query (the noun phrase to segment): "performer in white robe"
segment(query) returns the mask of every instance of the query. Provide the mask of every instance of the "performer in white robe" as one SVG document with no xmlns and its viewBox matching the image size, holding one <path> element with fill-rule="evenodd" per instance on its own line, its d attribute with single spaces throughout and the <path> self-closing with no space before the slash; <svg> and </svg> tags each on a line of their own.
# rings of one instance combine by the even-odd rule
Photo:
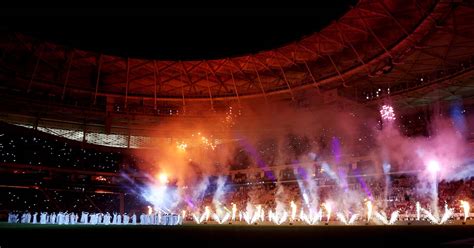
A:
<svg viewBox="0 0 474 248">
<path fill-rule="evenodd" d="M 147 224 L 155 224 L 154 221 L 153 215 L 149 214 L 147 216 L 146 214 L 147 220 Z"/>
<path fill-rule="evenodd" d="M 100 224 L 99 223 L 99 215 L 100 214 L 96 213 L 94 215 L 94 225 Z"/>
<path fill-rule="evenodd" d="M 116 224 L 117 222 L 117 215 L 114 211 L 113 215 L 112 224 Z"/>
<path fill-rule="evenodd" d="M 40 222 L 38 223 L 42 224 L 45 224 L 46 218 L 46 216 L 44 212 L 41 212 L 40 215 Z"/>
<path fill-rule="evenodd" d="M 30 219 L 31 217 L 29 213 L 27 211 L 25 214 L 24 223 L 30 223 Z"/>
<path fill-rule="evenodd" d="M 135 213 L 133 214 L 131 220 L 132 218 L 132 224 L 135 224 L 133 225 L 137 224 L 137 218 Z"/>
<path fill-rule="evenodd" d="M 104 215 L 104 222 L 102 222 L 106 225 L 109 225 L 110 224 L 111 216 L 108 212 Z"/>
<path fill-rule="evenodd" d="M 144 224 L 144 215 L 143 212 L 140 216 L 140 224 Z"/>
<path fill-rule="evenodd" d="M 90 223 L 88 221 L 89 217 L 89 213 L 87 212 L 83 212 L 81 216 L 81 223 L 86 224 Z"/>
<path fill-rule="evenodd" d="M 51 215 L 50 219 L 50 223 L 52 224 L 56 224 L 57 222 L 57 216 L 55 212 L 54 211 Z"/>
<path fill-rule="evenodd" d="M 61 212 L 60 211 L 57 215 L 57 224 L 62 225 L 63 223 L 63 219 L 64 221 L 63 217 L 63 213 Z"/>
<path fill-rule="evenodd" d="M 126 214 L 128 213 L 124 213 L 123 218 L 123 224 L 127 225 L 128 223 L 129 225 L 129 219 L 130 219 L 128 215 Z"/>
<path fill-rule="evenodd" d="M 75 224 L 75 214 L 72 212 L 69 216 L 69 220 L 70 218 L 69 223 L 71 224 Z"/>
<path fill-rule="evenodd" d="M 65 212 L 63 216 L 63 224 L 68 225 L 69 223 L 70 218 L 69 217 L 69 213 Z"/>
<path fill-rule="evenodd" d="M 160 222 L 160 218 L 159 214 L 154 214 L 153 217 L 154 219 L 153 224 L 158 224 L 159 226 Z"/>
<path fill-rule="evenodd" d="M 95 218 L 96 214 L 95 213 L 91 213 L 90 216 L 89 224 L 90 223 L 92 225 L 96 224 L 95 223 L 96 216 Z"/>
<path fill-rule="evenodd" d="M 35 224 L 37 224 L 37 213 L 36 211 L 33 215 L 32 223 Z"/>
<path fill-rule="evenodd" d="M 15 216 L 15 214 L 11 212 L 9 212 L 8 217 L 8 223 L 16 223 L 14 222 Z"/>
<path fill-rule="evenodd" d="M 19 222 L 24 224 L 27 223 L 27 214 L 25 211 L 21 216 L 21 222 Z"/>
<path fill-rule="evenodd" d="M 97 224 L 103 224 L 103 219 L 104 215 L 101 213 L 100 213 L 96 216 L 98 216 Z"/>
<path fill-rule="evenodd" d="M 117 216 L 117 223 L 115 224 L 120 224 L 118 225 L 122 224 L 122 217 L 120 213 L 118 213 Z"/>
</svg>

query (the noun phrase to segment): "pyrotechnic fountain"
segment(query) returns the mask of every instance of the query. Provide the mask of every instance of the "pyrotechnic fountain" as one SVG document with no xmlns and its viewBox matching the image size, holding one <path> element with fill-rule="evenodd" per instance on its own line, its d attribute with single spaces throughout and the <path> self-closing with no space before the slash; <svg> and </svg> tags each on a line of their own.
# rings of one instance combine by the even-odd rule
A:
<svg viewBox="0 0 474 248">
<path fill-rule="evenodd" d="M 459 201 L 461 202 L 461 207 L 463 208 L 464 216 L 464 221 L 466 221 L 470 214 L 470 207 L 469 202 L 463 200 Z"/>
<path fill-rule="evenodd" d="M 367 223 L 369 223 L 371 219 L 372 215 L 373 208 L 372 203 L 371 201 L 367 201 L 366 203 L 367 209 Z"/>
<path fill-rule="evenodd" d="M 246 211 L 241 211 L 241 215 L 244 221 L 248 224 L 254 224 L 258 221 L 261 220 L 263 220 L 264 216 L 264 211 L 261 206 L 262 205 L 257 205 L 254 209 L 251 204 L 247 204 L 247 208 Z"/>
<path fill-rule="evenodd" d="M 442 224 L 446 223 L 453 214 L 453 210 L 449 208 L 448 207 L 446 203 L 445 207 L 445 211 L 441 218 L 435 216 L 429 211 L 423 208 L 421 208 L 421 210 L 425 215 L 425 216 L 431 223 L 438 224 Z"/>
<path fill-rule="evenodd" d="M 433 159 L 432 159 L 427 162 L 427 169 L 430 175 L 431 196 L 432 204 L 431 202 L 431 207 L 434 211 L 434 216 L 439 219 L 438 198 L 438 174 L 440 170 L 440 165 L 438 161 Z"/>
<path fill-rule="evenodd" d="M 416 220 L 419 221 L 421 217 L 421 207 L 419 202 L 416 202 Z"/>
<path fill-rule="evenodd" d="M 220 224 L 222 224 L 228 220 L 230 216 L 230 215 L 227 211 L 222 218 L 220 217 L 215 213 L 212 214 L 212 216 L 213 220 Z"/>
<path fill-rule="evenodd" d="M 331 214 L 332 210 L 331 204 L 329 202 L 325 202 L 323 205 L 324 209 L 325 207 L 326 213 L 326 222 L 329 222 L 331 218 Z"/>
<path fill-rule="evenodd" d="M 393 212 L 392 213 L 389 220 L 386 215 L 385 212 L 375 212 L 375 217 L 384 224 L 387 225 L 391 225 L 395 223 L 396 222 L 399 215 L 399 211 L 398 210 Z"/>
<path fill-rule="evenodd" d="M 314 225 L 321 221 L 322 217 L 322 209 L 320 208 L 318 212 L 310 210 L 308 214 L 307 214 L 302 210 L 300 213 L 300 219 L 309 225 Z"/>
<path fill-rule="evenodd" d="M 236 219 L 237 208 L 235 203 L 232 203 L 232 211 L 231 220 L 233 221 L 237 220 Z"/>
<path fill-rule="evenodd" d="M 353 214 L 349 216 L 351 217 L 346 218 L 346 217 L 342 212 L 338 212 L 336 215 L 339 220 L 346 225 L 350 225 L 354 223 L 358 216 L 358 214 Z"/>
<path fill-rule="evenodd" d="M 194 213 L 192 214 L 194 221 L 198 224 L 200 224 L 204 222 L 204 221 L 208 221 L 209 218 L 211 214 L 210 210 L 208 206 L 206 206 L 204 211 L 199 217 L 199 214 L 198 213 Z"/>
<path fill-rule="evenodd" d="M 269 217 L 270 221 L 278 225 L 280 225 L 285 222 L 288 218 L 288 213 L 285 211 L 281 212 L 283 213 L 279 213 L 276 211 L 274 212 L 270 210 L 268 214 L 269 214 Z"/>
<path fill-rule="evenodd" d="M 297 207 L 295 203 L 293 202 L 295 201 L 291 201 L 290 204 L 291 210 L 291 214 L 290 221 L 294 222 L 296 219 L 296 209 Z"/>
</svg>

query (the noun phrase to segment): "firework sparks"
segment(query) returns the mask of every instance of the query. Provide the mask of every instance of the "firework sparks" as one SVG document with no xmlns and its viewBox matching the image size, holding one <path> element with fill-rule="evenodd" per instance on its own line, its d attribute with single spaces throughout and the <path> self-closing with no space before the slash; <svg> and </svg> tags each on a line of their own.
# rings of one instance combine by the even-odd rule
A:
<svg viewBox="0 0 474 248">
<path fill-rule="evenodd" d="M 383 105 L 381 109 L 380 108 L 380 112 L 382 120 L 387 121 L 392 121 L 396 119 L 393 107 L 389 105 Z"/>
<path fill-rule="evenodd" d="M 230 128 L 236 125 L 237 118 L 241 115 L 241 110 L 239 109 L 235 111 L 232 106 L 230 106 L 227 111 L 225 116 L 223 122 L 224 125 Z"/>
<path fill-rule="evenodd" d="M 204 136 L 200 135 L 200 133 L 199 132 L 200 140 L 201 142 L 204 147 L 204 148 L 208 149 L 215 150 L 216 146 L 217 146 L 215 141 L 213 141 L 210 139 Z"/>
<path fill-rule="evenodd" d="M 176 146 L 179 151 L 184 152 L 185 152 L 188 146 L 187 143 L 183 142 L 177 142 L 177 145 Z"/>
</svg>

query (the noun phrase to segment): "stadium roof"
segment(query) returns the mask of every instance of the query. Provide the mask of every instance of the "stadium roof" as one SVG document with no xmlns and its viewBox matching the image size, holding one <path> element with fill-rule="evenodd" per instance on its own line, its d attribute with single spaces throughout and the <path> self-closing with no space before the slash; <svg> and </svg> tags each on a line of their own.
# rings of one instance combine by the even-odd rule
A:
<svg viewBox="0 0 474 248">
<path fill-rule="evenodd" d="M 221 58 L 187 60 L 155 59 L 120 56 L 80 48 L 49 41 L 44 37 L 33 36 L 29 33 L 3 31 L 0 40 L 0 48 L 2 52 L 0 77 L 3 113 L 13 113 L 25 110 L 19 105 L 38 102 L 50 108 L 45 114 L 51 114 L 53 107 L 81 108 L 81 118 L 93 118 L 92 112 L 128 111 L 136 106 L 145 109 L 158 109 L 162 107 L 189 113 L 194 103 L 203 104 L 213 110 L 219 106 L 249 100 L 269 101 L 274 99 L 299 101 L 310 96 L 326 96 L 335 92 L 336 96 L 357 103 L 377 104 L 389 97 L 398 104 L 409 106 L 428 103 L 432 101 L 471 96 L 473 87 L 471 69 L 474 64 L 474 24 L 471 17 L 474 13 L 473 4 L 467 1 L 409 0 L 400 1 L 388 0 L 379 1 L 362 0 L 339 17 L 319 30 L 302 38 L 270 50 Z M 57 110 L 56 118 L 68 119 L 64 110 Z M 42 110 L 34 110 L 25 114 L 34 116 Z M 75 114 L 69 118 L 77 117 L 77 111 L 68 111 Z M 103 124 L 107 122 L 104 116 L 99 122 Z M 197 34 L 195 40 L 201 39 Z"/>
</svg>

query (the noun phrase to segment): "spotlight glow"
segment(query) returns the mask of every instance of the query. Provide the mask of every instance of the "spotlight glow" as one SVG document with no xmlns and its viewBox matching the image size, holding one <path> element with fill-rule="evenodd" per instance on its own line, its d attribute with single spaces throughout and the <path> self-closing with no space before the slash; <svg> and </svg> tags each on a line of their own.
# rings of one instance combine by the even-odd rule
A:
<svg viewBox="0 0 474 248">
<path fill-rule="evenodd" d="M 148 215 L 151 215 L 153 211 L 152 207 L 151 206 L 147 206 L 148 210 Z"/>
<path fill-rule="evenodd" d="M 160 184 L 167 184 L 169 182 L 168 177 L 169 176 L 165 173 L 159 173 L 157 176 L 157 180 L 158 180 Z"/>
<path fill-rule="evenodd" d="M 439 162 L 435 160 L 429 160 L 427 164 L 427 168 L 429 172 L 434 173 L 432 174 L 439 172 L 441 168 L 440 167 Z"/>
</svg>

